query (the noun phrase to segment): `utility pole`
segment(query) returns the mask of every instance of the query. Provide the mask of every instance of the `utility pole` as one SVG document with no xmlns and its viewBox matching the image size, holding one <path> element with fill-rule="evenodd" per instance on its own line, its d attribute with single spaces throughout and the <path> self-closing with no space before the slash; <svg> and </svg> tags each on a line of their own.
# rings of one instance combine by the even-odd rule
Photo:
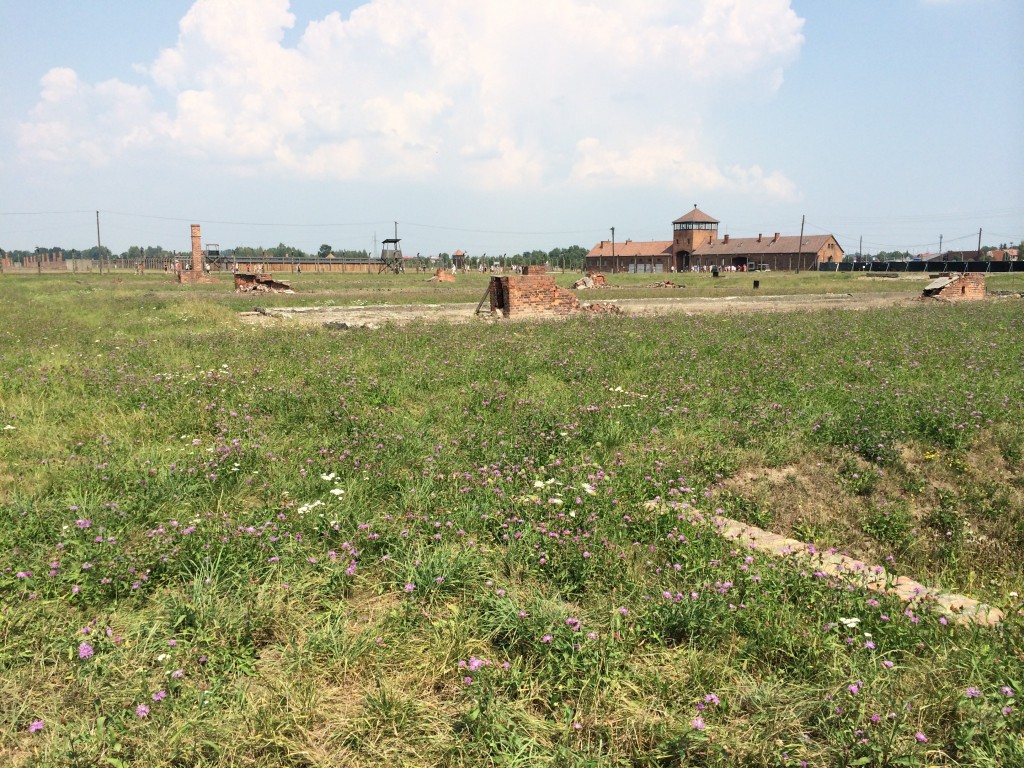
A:
<svg viewBox="0 0 1024 768">
<path fill-rule="evenodd" d="M 612 250 L 613 272 L 618 272 L 617 266 L 617 262 L 615 258 L 615 228 L 614 226 L 610 228 L 611 232 L 611 246 Z"/>
<path fill-rule="evenodd" d="M 981 246 L 982 230 L 983 229 L 979 228 L 978 239 L 978 247 L 977 251 L 978 255 L 978 259 L 980 262 L 982 258 L 981 251 Z"/>
<path fill-rule="evenodd" d="M 802 215 L 800 235 L 798 245 L 798 252 L 797 267 L 796 272 L 799 273 L 800 272 L 802 257 L 802 250 L 804 231 L 805 215 Z"/>
<path fill-rule="evenodd" d="M 940 262 L 942 259 L 942 248 L 943 236 L 944 235 L 940 234 L 939 245 L 939 251 L 938 253 Z"/>
<path fill-rule="evenodd" d="M 98 249 L 97 253 L 99 265 L 99 271 L 102 276 L 103 272 L 103 257 L 100 233 L 100 227 L 99 212 L 97 209 L 96 214 L 96 221 L 97 237 Z"/>
<path fill-rule="evenodd" d="M 857 258 L 859 260 L 863 258 L 863 239 L 862 234 L 859 239 L 858 254 Z"/>
</svg>

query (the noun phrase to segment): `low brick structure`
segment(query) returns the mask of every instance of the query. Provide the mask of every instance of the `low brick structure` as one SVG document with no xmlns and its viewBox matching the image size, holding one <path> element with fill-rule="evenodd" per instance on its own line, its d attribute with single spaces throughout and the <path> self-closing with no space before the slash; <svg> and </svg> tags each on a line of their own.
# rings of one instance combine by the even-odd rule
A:
<svg viewBox="0 0 1024 768">
<path fill-rule="evenodd" d="M 577 297 L 569 291 L 556 286 L 553 277 L 546 274 L 544 267 L 530 266 L 524 268 L 522 275 L 499 276 L 491 278 L 489 289 L 490 309 L 492 313 L 500 312 L 503 317 L 539 317 L 566 316 L 581 308 Z"/>
<path fill-rule="evenodd" d="M 966 273 L 958 274 L 944 274 L 926 286 L 923 291 L 922 298 L 932 298 L 950 302 L 977 300 L 986 298 L 985 275 L 982 273 Z"/>
<path fill-rule="evenodd" d="M 237 273 L 234 278 L 235 291 L 241 293 L 295 293 L 288 283 L 277 281 L 269 274 Z"/>
<path fill-rule="evenodd" d="M 433 277 L 429 278 L 427 282 L 456 282 L 456 276 L 451 272 L 443 268 L 438 268 L 435 272 Z"/>
</svg>

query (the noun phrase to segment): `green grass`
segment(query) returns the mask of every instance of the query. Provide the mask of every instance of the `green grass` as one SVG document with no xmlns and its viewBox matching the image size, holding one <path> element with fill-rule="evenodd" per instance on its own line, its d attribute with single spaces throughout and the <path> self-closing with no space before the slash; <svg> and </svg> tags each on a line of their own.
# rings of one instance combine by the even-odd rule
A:
<svg viewBox="0 0 1024 768">
<path fill-rule="evenodd" d="M 1019 299 L 960 305 L 916 304 L 880 310 L 735 316 L 583 317 L 555 323 L 408 326 L 347 335 L 311 327 L 242 325 L 237 315 L 255 300 L 230 293 L 228 281 L 184 288 L 159 275 L 0 276 L 0 762 L 17 766 L 608 765 L 1024 765 L 1020 698 L 1024 693 L 1021 549 L 1024 545 L 1024 327 Z M 708 520 L 716 510 L 856 555 L 926 583 L 971 594 L 1008 611 L 999 629 L 956 626 L 925 606 L 908 606 L 816 575 L 814 562 L 779 562 L 717 536 Z M 259 297 L 262 304 L 477 301 L 487 280 L 471 274 L 450 287 L 424 283 L 425 276 L 296 275 L 297 296 Z M 837 275 L 759 275 L 762 294 L 919 291 L 920 283 Z M 740 295 L 751 276 L 696 276 L 677 295 Z M 610 296 L 667 295 L 637 275 L 612 277 Z M 990 277 L 990 287 L 1017 289 L 1022 275 Z"/>
</svg>

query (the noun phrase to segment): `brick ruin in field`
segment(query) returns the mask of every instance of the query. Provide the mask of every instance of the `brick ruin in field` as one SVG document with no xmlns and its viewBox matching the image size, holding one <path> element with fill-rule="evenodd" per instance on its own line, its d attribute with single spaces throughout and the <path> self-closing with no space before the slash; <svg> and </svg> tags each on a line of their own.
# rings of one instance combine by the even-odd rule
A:
<svg viewBox="0 0 1024 768">
<path fill-rule="evenodd" d="M 456 276 L 449 271 L 443 268 L 438 268 L 432 277 L 428 279 L 428 282 L 456 282 Z"/>
<path fill-rule="evenodd" d="M 932 298 L 944 301 L 953 302 L 985 299 L 986 295 L 985 278 L 984 273 L 958 273 L 944 274 L 927 285 L 922 292 L 922 298 Z"/>
<path fill-rule="evenodd" d="M 201 243 L 200 224 L 191 224 L 191 233 L 192 261 L 190 270 L 182 270 L 177 273 L 177 279 L 179 283 L 192 283 L 211 282 L 212 278 L 208 277 L 205 273 L 204 268 L 204 261 Z"/>
<path fill-rule="evenodd" d="M 606 288 L 608 285 L 605 275 L 602 273 L 592 273 L 588 272 L 584 277 L 578 280 L 573 284 L 572 289 L 583 289 Z"/>
<path fill-rule="evenodd" d="M 544 266 L 529 266 L 523 268 L 523 275 L 496 276 L 491 278 L 489 288 L 490 309 L 492 313 L 499 313 L 504 317 L 542 317 L 565 316 L 580 310 L 580 303 L 576 296 L 569 291 L 556 286 L 553 276 L 547 275 Z"/>
<path fill-rule="evenodd" d="M 295 293 L 290 284 L 275 280 L 270 274 L 236 273 L 234 279 L 235 291 L 239 293 Z"/>
</svg>

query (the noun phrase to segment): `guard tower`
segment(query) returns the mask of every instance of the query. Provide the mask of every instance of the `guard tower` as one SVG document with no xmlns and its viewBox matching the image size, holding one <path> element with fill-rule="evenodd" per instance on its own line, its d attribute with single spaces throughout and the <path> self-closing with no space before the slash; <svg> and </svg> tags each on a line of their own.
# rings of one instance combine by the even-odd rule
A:
<svg viewBox="0 0 1024 768">
<path fill-rule="evenodd" d="M 694 209 L 673 221 L 673 242 L 672 251 L 675 258 L 676 272 L 689 271 L 691 255 L 698 248 L 717 240 L 717 232 L 719 221 L 699 210 L 694 203 Z"/>
<path fill-rule="evenodd" d="M 383 240 L 381 256 L 381 264 L 378 271 L 378 274 L 388 271 L 398 274 L 404 272 L 404 262 L 399 243 L 400 239 L 396 237 Z"/>
</svg>

